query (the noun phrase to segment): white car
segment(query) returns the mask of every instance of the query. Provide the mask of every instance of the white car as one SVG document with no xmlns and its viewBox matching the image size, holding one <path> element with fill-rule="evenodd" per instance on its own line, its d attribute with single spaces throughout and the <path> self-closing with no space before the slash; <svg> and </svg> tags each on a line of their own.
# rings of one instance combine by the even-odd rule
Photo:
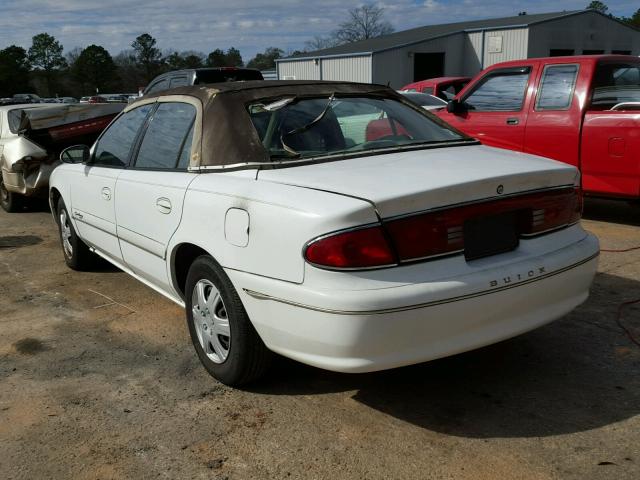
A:
<svg viewBox="0 0 640 480">
<path fill-rule="evenodd" d="M 265 371 L 274 352 L 317 367 L 342 372 L 366 372 L 412 364 L 462 352 L 513 337 L 565 315 L 586 299 L 597 267 L 598 241 L 580 226 L 581 204 L 578 172 L 574 167 L 542 158 L 486 147 L 437 120 L 390 89 L 373 85 L 296 81 L 292 82 L 242 82 L 179 88 L 132 103 L 103 133 L 91 149 L 83 145 L 66 150 L 51 178 L 50 203 L 58 222 L 65 260 L 72 269 L 86 268 L 94 252 L 183 307 L 197 354 L 208 371 L 222 382 L 235 386 L 255 379 Z"/>
</svg>

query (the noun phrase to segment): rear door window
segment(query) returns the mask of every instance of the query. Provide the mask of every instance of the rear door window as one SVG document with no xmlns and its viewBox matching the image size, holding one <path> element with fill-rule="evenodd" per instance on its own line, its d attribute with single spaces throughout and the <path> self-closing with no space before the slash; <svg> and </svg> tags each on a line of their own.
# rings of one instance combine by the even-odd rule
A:
<svg viewBox="0 0 640 480">
<path fill-rule="evenodd" d="M 536 103 L 536 110 L 566 110 L 570 108 L 573 97 L 578 71 L 578 65 L 549 65 L 545 67 L 542 77 Z"/>
<path fill-rule="evenodd" d="M 177 102 L 161 103 L 151 118 L 139 148 L 135 164 L 135 168 L 148 169 L 159 169 L 163 170 L 176 169 L 181 158 L 181 154 L 186 146 L 190 151 L 191 141 L 187 134 L 193 135 L 192 125 L 196 116 L 196 109 L 192 104 Z M 181 163 L 186 162 L 183 158 Z"/>
<path fill-rule="evenodd" d="M 640 102 L 640 64 L 624 63 L 601 63 L 597 67 L 593 83 L 592 108 L 599 110 L 604 110 L 609 109 L 621 103 L 632 102 Z"/>
<path fill-rule="evenodd" d="M 486 112 L 495 111 L 520 111 L 523 105 L 530 74 L 530 67 L 525 67 L 513 70 L 493 72 L 484 77 L 480 82 L 465 99 L 464 102 L 469 110 Z"/>
<path fill-rule="evenodd" d="M 96 146 L 92 165 L 124 168 L 128 163 L 129 156 L 133 145 L 140 129 L 152 108 L 154 104 L 149 104 L 134 109 L 125 113 L 116 119 L 101 136 Z"/>
<path fill-rule="evenodd" d="M 182 86 L 186 86 L 188 85 L 188 81 L 186 76 L 179 76 L 171 79 L 170 83 L 169 88 L 174 88 Z"/>
</svg>

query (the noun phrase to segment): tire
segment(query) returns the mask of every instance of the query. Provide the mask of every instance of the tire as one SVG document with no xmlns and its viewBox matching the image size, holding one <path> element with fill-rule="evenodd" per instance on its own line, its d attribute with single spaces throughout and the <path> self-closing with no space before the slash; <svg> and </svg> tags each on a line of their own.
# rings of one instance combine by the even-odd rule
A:
<svg viewBox="0 0 640 480">
<path fill-rule="evenodd" d="M 11 213 L 15 213 L 23 210 L 24 204 L 24 197 L 13 192 L 8 191 L 5 186 L 2 179 L 1 174 L 0 175 L 0 205 L 6 212 Z"/>
<path fill-rule="evenodd" d="M 240 386 L 251 382 L 262 376 L 270 365 L 273 354 L 266 348 L 252 324 L 233 285 L 225 273 L 212 257 L 205 255 L 197 258 L 189 269 L 186 282 L 186 317 L 191 338 L 198 357 L 208 373 L 221 382 L 229 386 Z"/>
<path fill-rule="evenodd" d="M 59 234 L 64 258 L 68 267 L 77 271 L 84 271 L 89 269 L 95 265 L 95 255 L 90 251 L 88 246 L 78 237 L 72 223 L 67 209 L 61 197 L 57 206 L 57 221 L 59 229 Z"/>
</svg>

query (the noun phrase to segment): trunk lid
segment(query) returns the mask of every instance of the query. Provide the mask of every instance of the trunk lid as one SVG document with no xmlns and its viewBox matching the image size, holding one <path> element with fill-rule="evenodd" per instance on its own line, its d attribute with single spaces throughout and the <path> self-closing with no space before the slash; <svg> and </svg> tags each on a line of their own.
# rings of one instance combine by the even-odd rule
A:
<svg viewBox="0 0 640 480">
<path fill-rule="evenodd" d="M 574 185 L 578 170 L 570 165 L 526 154 L 483 146 L 465 146 L 459 147 L 432 149 L 362 157 L 339 161 L 259 171 L 258 180 L 284 184 L 325 191 L 364 199 L 374 204 L 382 218 L 386 218 L 423 210 L 562 185 Z"/>
</svg>

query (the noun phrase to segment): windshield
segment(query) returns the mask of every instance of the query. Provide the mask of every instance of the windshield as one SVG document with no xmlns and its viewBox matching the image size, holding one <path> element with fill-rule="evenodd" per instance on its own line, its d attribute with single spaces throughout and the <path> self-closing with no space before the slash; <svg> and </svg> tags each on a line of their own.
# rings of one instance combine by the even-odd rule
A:
<svg viewBox="0 0 640 480">
<path fill-rule="evenodd" d="M 459 141 L 467 138 L 393 98 L 375 97 L 332 97 L 298 99 L 292 96 L 249 105 L 249 113 L 260 139 L 272 158 L 280 160 L 289 158 L 295 159 L 364 152 L 380 149 L 393 149 L 438 143 Z"/>
</svg>

